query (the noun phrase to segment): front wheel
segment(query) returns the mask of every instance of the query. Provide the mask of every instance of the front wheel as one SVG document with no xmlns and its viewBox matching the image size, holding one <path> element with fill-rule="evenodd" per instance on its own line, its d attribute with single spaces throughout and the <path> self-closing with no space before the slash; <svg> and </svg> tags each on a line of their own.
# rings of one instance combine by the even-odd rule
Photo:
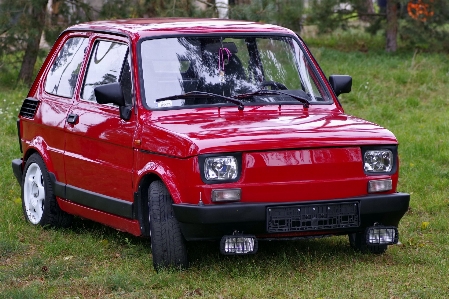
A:
<svg viewBox="0 0 449 299">
<path fill-rule="evenodd" d="M 65 227 L 69 226 L 72 220 L 73 216 L 66 213 L 60 209 L 55 197 L 48 172 L 44 162 L 39 154 L 35 153 L 30 156 L 27 161 L 25 167 L 22 184 L 22 207 L 24 215 L 27 221 L 34 225 L 60 227 Z"/>
<path fill-rule="evenodd" d="M 354 233 L 348 234 L 350 245 L 352 248 L 363 253 L 382 254 L 387 250 L 387 245 L 380 245 L 368 246 L 366 243 L 366 234 L 362 232 L 357 232 L 359 233 Z"/>
<path fill-rule="evenodd" d="M 179 268 L 183 269 L 188 267 L 188 261 L 186 245 L 177 220 L 174 215 L 172 204 L 172 198 L 164 184 L 160 181 L 155 181 L 150 184 L 148 195 L 149 213 L 151 244 L 153 259 L 153 263 L 154 267 L 157 271 L 164 268 Z"/>
</svg>

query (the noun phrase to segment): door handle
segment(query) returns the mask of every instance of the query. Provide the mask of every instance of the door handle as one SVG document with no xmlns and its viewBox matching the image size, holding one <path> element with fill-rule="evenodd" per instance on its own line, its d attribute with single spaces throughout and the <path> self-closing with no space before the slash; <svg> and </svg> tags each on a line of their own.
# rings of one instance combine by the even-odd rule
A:
<svg viewBox="0 0 449 299">
<path fill-rule="evenodd" d="M 67 118 L 67 122 L 71 124 L 75 124 L 77 123 L 79 119 L 79 115 L 75 114 L 71 114 L 73 113 L 69 114 Z"/>
</svg>

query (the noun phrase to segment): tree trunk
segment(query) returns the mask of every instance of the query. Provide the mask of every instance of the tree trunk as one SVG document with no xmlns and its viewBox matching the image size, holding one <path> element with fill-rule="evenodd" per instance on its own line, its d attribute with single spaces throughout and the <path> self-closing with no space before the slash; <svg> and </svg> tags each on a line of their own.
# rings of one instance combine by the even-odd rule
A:
<svg viewBox="0 0 449 299">
<path fill-rule="evenodd" d="M 23 82 L 28 85 L 31 85 L 33 78 L 34 65 L 35 65 L 38 55 L 40 42 L 44 26 L 45 26 L 46 13 L 46 9 L 48 0 L 41 0 L 37 1 L 33 1 L 31 5 L 31 14 L 28 16 L 34 20 L 35 28 L 31 29 L 29 34 L 28 41 L 25 51 L 19 75 L 19 80 Z"/>
<path fill-rule="evenodd" d="M 363 0 L 360 2 L 360 6 L 357 7 L 357 11 L 360 20 L 366 22 L 370 22 L 372 17 L 368 16 L 375 13 L 373 4 L 372 0 Z"/>
<path fill-rule="evenodd" d="M 396 0 L 388 0 L 387 3 L 387 16 L 386 39 L 386 51 L 389 52 L 395 52 L 397 49 L 397 45 L 398 23 L 398 4 Z"/>
<path fill-rule="evenodd" d="M 163 12 L 164 11 L 166 6 L 170 7 L 173 5 L 168 3 L 170 3 L 171 2 L 164 0 L 152 0 L 154 1 L 149 1 L 144 3 L 148 3 L 147 11 L 150 18 L 153 17 L 161 17 L 161 12 Z M 171 0 L 174 1 L 176 0 Z"/>
</svg>

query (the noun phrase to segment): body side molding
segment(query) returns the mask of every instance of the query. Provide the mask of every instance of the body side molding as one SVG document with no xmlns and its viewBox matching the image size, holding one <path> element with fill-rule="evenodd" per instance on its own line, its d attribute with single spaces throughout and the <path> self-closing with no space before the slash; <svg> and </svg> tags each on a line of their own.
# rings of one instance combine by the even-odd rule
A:
<svg viewBox="0 0 449 299">
<path fill-rule="evenodd" d="M 135 219 L 135 216 L 133 212 L 133 203 L 123 200 L 103 195 L 62 183 L 57 181 L 54 173 L 49 173 L 55 195 L 64 199 L 104 212 L 128 218 Z"/>
</svg>

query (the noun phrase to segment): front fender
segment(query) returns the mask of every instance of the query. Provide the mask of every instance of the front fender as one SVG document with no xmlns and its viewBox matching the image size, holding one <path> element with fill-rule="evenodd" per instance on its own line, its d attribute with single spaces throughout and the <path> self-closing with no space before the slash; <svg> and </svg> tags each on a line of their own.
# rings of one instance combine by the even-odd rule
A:
<svg viewBox="0 0 449 299">
<path fill-rule="evenodd" d="M 136 173 L 137 175 L 137 182 L 141 182 L 145 176 L 156 176 L 160 178 L 163 182 L 167 188 L 172 197 L 174 203 L 182 203 L 182 197 L 180 188 L 182 179 L 178 177 L 182 174 L 178 171 L 174 171 L 171 161 L 166 161 L 172 158 L 168 158 L 160 157 L 159 159 L 155 159 L 147 162 L 140 167 L 139 168 Z"/>
</svg>

